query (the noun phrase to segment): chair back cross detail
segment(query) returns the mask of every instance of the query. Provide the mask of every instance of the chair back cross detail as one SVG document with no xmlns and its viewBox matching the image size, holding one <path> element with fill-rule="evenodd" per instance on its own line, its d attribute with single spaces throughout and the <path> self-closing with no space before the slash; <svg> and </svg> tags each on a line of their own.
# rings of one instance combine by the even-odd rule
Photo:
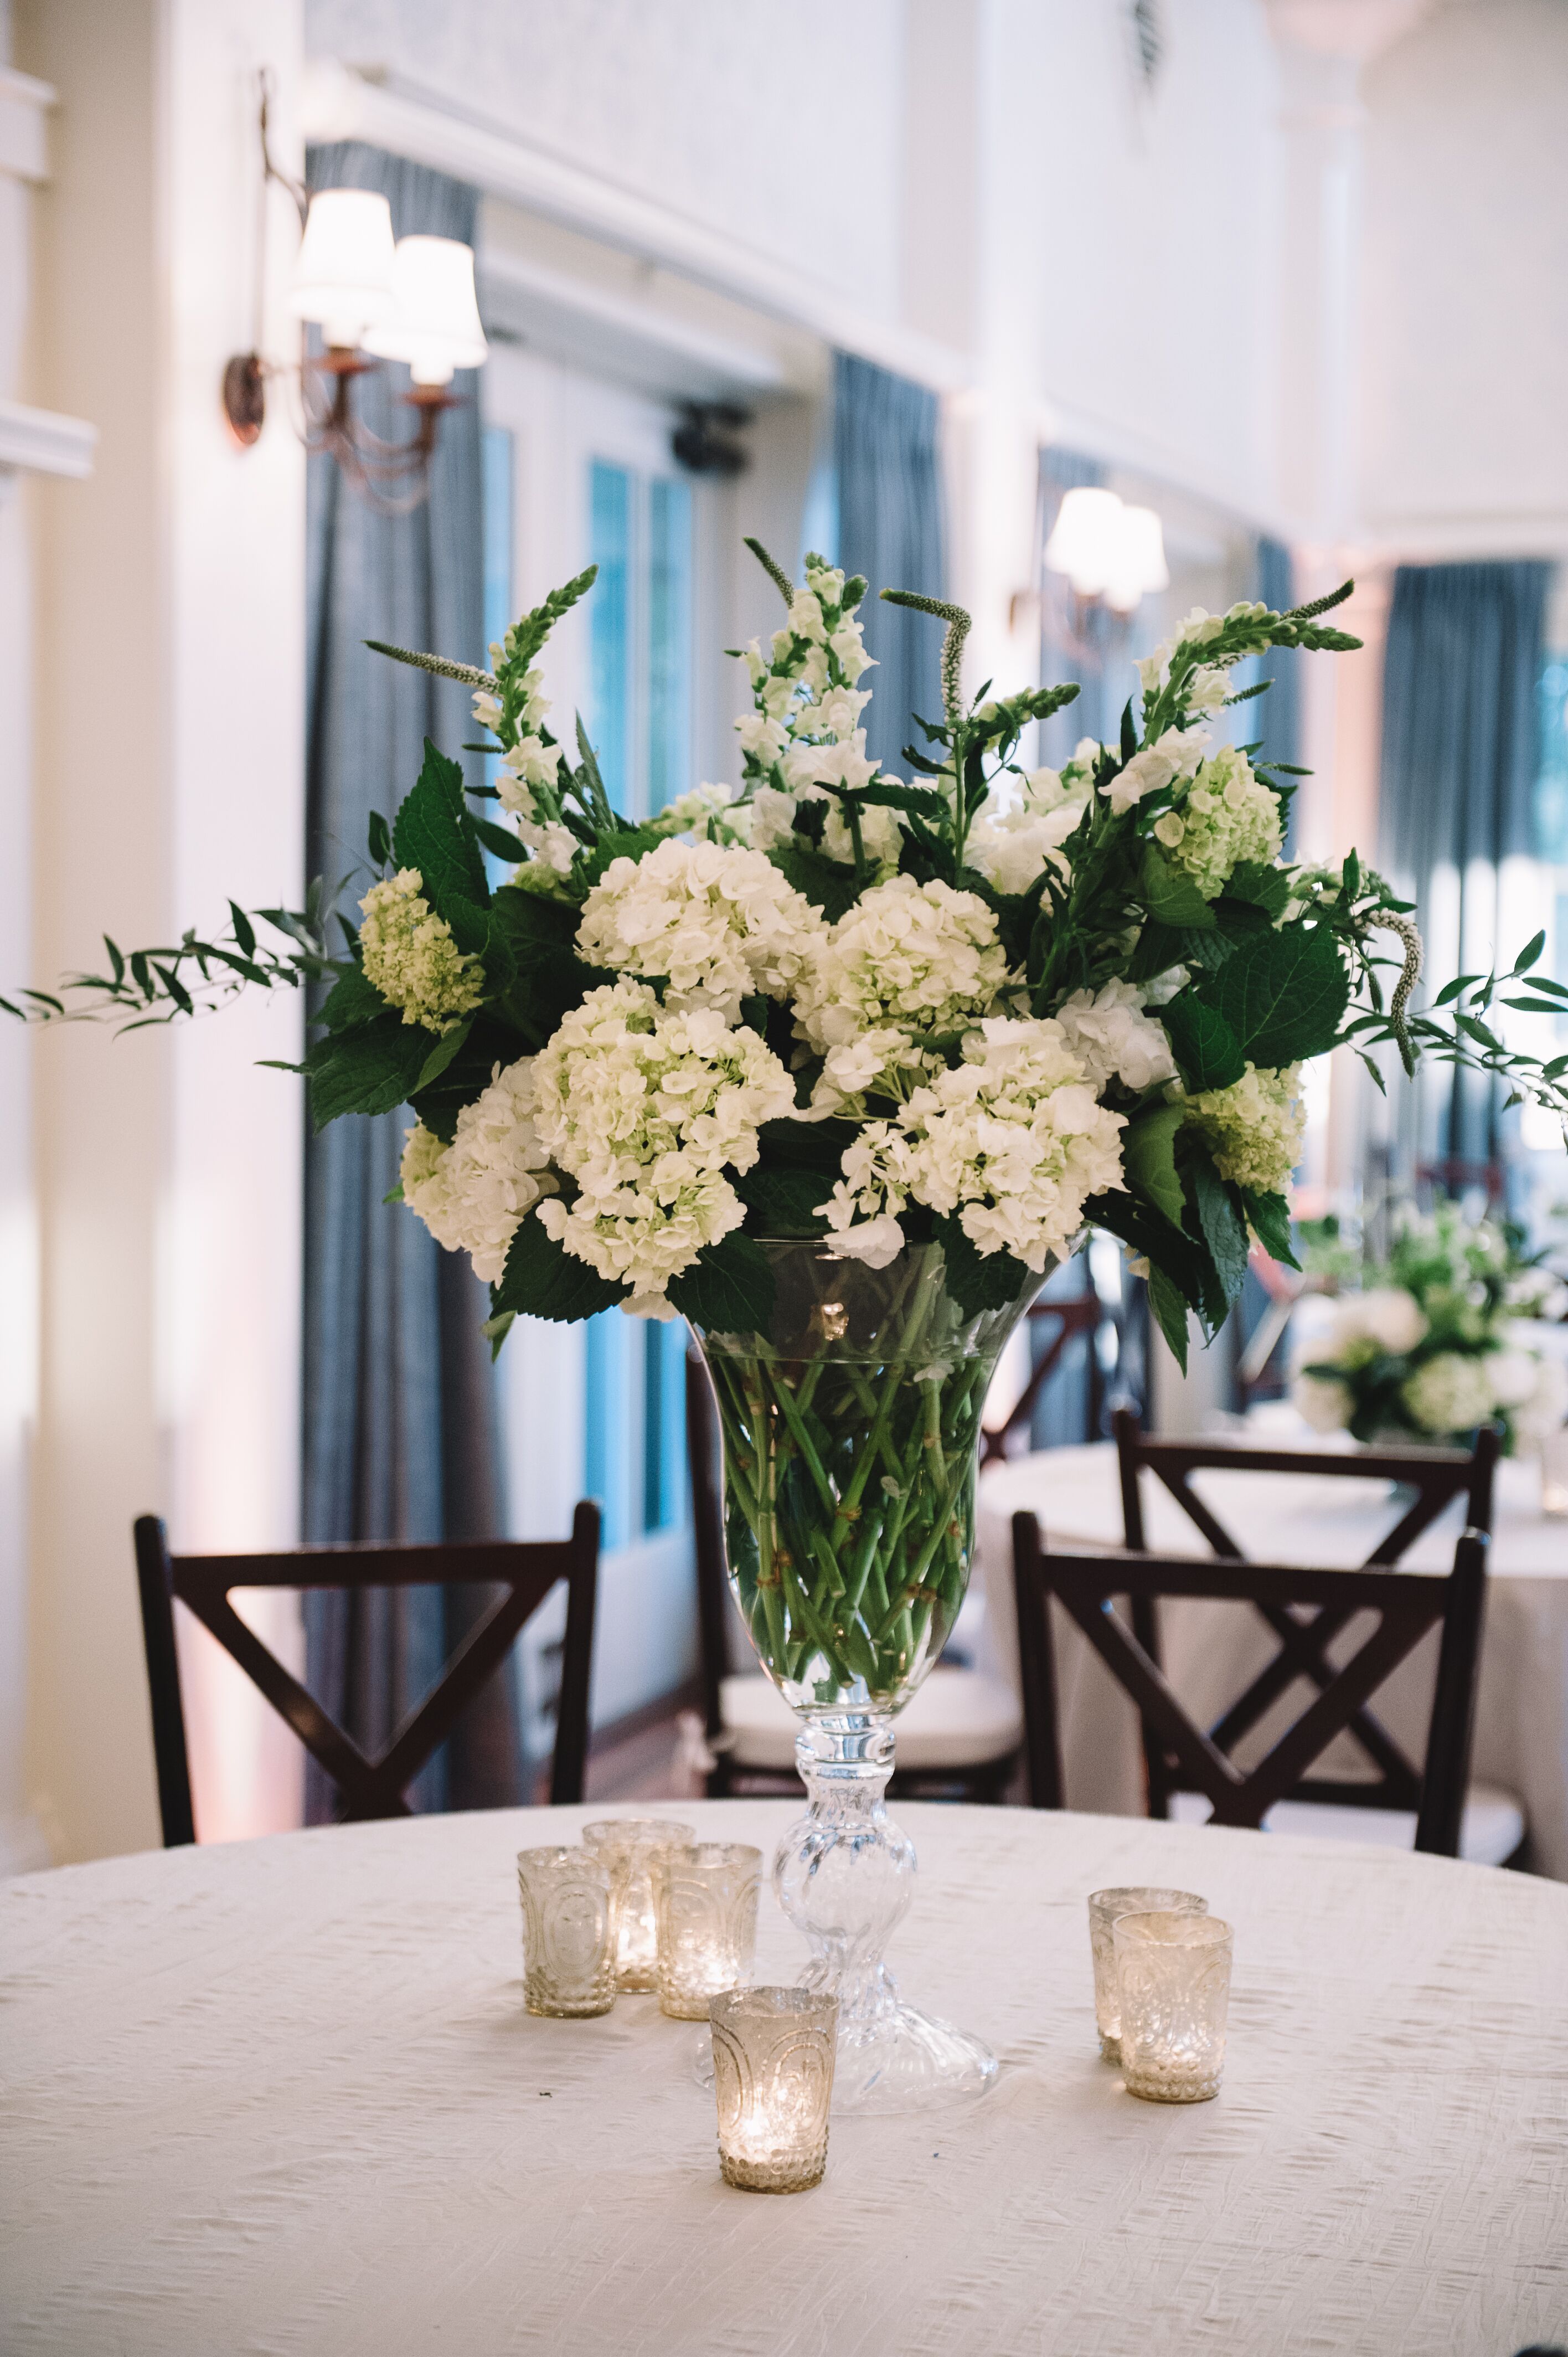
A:
<svg viewBox="0 0 1568 2357">
<path fill-rule="evenodd" d="M 1202 1469 L 1392 1480 L 1417 1493 L 1350 1579 L 1395 1565 L 1458 1496 L 1466 1498 L 1466 1528 L 1489 1534 L 1498 1436 L 1493 1427 L 1482 1428 L 1473 1450 L 1362 1449 L 1356 1452 L 1261 1448 L 1219 1441 L 1171 1441 L 1148 1438 L 1131 1412 L 1121 1408 L 1113 1416 L 1126 1548 L 1146 1549 L 1139 1475 L 1144 1467 L 1157 1477 L 1221 1560 L 1245 1562 L 1244 1551 L 1189 1482 Z M 1228 1752 L 1261 1720 L 1298 1676 L 1326 1691 L 1337 1675 L 1327 1652 L 1369 1598 L 1365 1587 L 1346 1590 L 1346 1602 L 1302 1615 L 1265 1581 L 1248 1598 L 1279 1641 L 1281 1649 L 1212 1729 L 1215 1744 Z M 1358 1706 L 1343 1726 L 1376 1772 L 1370 1781 L 1320 1780 L 1302 1788 L 1301 1798 L 1412 1811 L 1419 1808 L 1422 1774 L 1369 1709 Z M 1175 1788 L 1174 1763 L 1146 1713 L 1143 1727 L 1151 1813 L 1164 1816 Z M 1133 1598 L 1133 1631 L 1142 1648 L 1156 1664 L 1161 1657 L 1156 1601 L 1148 1597 Z"/>
<path fill-rule="evenodd" d="M 1049 1600 L 1054 1595 L 1138 1707 L 1173 1779 L 1209 1799 L 1218 1824 L 1255 1827 L 1281 1799 L 1343 1798 L 1342 1788 L 1315 1781 L 1306 1773 L 1337 1735 L 1348 1729 L 1366 1703 L 1434 1625 L 1443 1632 L 1425 1764 L 1417 1787 L 1417 1848 L 1457 1857 L 1470 1751 L 1476 1673 L 1484 1606 L 1487 1536 L 1467 1528 L 1458 1542 L 1452 1573 L 1423 1575 L 1384 1569 L 1323 1570 L 1110 1551 L 1094 1555 L 1046 1553 L 1035 1516 L 1022 1512 L 1013 1518 L 1014 1556 L 1031 1781 L 1036 1806 L 1062 1807 L 1063 1782 Z M 1341 1630 L 1359 1614 L 1372 1613 L 1376 1625 L 1337 1669 L 1318 1659 L 1316 1696 L 1254 1768 L 1243 1771 L 1232 1758 L 1231 1712 L 1205 1731 L 1185 1710 L 1137 1629 L 1138 1607 L 1169 1597 L 1268 1602 L 1291 1617 L 1293 1631 L 1315 1633 L 1326 1621 Z M 1113 1608 L 1122 1597 L 1132 1604 L 1132 1626 Z M 1316 1616 L 1305 1625 L 1293 1616 L 1305 1609 Z"/>
<path fill-rule="evenodd" d="M 173 1555 L 161 1520 L 143 1515 L 134 1528 L 165 1846 L 194 1842 L 195 1831 L 173 1609 L 176 1598 L 194 1614 L 244 1672 L 338 1786 L 345 1822 L 409 1814 L 406 1790 L 451 1732 L 460 1715 L 508 1655 L 521 1630 L 560 1580 L 567 1583 L 568 1602 L 551 1796 L 555 1804 L 581 1801 L 588 1728 L 588 1701 L 599 1538 L 598 1509 L 586 1501 L 576 1507 L 571 1539 L 555 1542 L 447 1542 L 402 1546 L 354 1543 L 258 1555 Z M 306 1590 L 463 1584 L 494 1586 L 497 1598 L 458 1646 L 440 1677 L 375 1758 L 363 1750 L 234 1610 L 231 1590 L 261 1587 Z"/>
</svg>

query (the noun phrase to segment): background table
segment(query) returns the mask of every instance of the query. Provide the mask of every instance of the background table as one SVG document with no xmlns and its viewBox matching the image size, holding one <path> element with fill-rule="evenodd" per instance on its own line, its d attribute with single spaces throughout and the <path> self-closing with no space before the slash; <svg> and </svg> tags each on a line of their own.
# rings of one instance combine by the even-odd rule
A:
<svg viewBox="0 0 1568 2357">
<path fill-rule="evenodd" d="M 1525 1807 L 1534 1870 L 1568 1880 L 1568 1522 L 1542 1518 L 1537 1466 L 1505 1460 L 1498 1469 L 1487 1612 L 1479 1674 L 1473 1771 L 1476 1780 L 1511 1792 Z M 1122 1521 L 1113 1444 L 1041 1451 L 988 1469 L 980 1485 L 978 1584 L 986 1606 L 977 1650 L 982 1665 L 1018 1685 L 1010 1519 L 1020 1508 L 1035 1511 L 1049 1543 L 1121 1545 Z M 1314 1476 L 1197 1473 L 1192 1483 L 1252 1558 L 1328 1566 L 1359 1564 L 1399 1517 L 1386 1484 Z M 1067 1798 L 1075 1808 L 1136 1813 L 1144 1805 L 1136 1714 L 1099 1658 L 1058 1613 L 1065 1638 L 1058 1650 Z M 1184 1702 L 1212 1717 L 1240 1691 L 1277 1647 L 1261 1619 L 1246 1605 L 1183 1602 L 1162 1609 L 1166 1665 Z M 1373 1700 L 1374 1712 L 1418 1761 L 1424 1749 L 1437 1648 L 1435 1631 Z M 1207 1556 L 1208 1544 L 1155 1476 L 1143 1476 L 1145 1534 L 1152 1549 Z M 1449 1568 L 1463 1514 L 1458 1500 L 1403 1558 L 1412 1571 Z M 1364 1755 L 1342 1738 L 1327 1758 L 1332 1769 L 1365 1770 Z"/>
<path fill-rule="evenodd" d="M 587 2023 L 535 2020 L 521 2008 L 515 1849 L 575 1831 L 587 1811 L 504 1813 L 314 1832 L 60 1870 L 0 1887 L 0 2343 L 11 2357 L 406 2357 L 406 2352 L 637 2357 L 1497 2357 L 1568 2334 L 1568 1889 L 1446 1861 L 1208 1828 L 911 1803 L 897 1813 L 921 1847 L 919 1894 L 894 1948 L 908 1992 L 987 2036 L 1004 2062 L 997 2089 L 970 2111 L 834 2125 L 824 2185 L 797 2198 L 746 2195 L 719 2181 L 712 2102 L 693 2083 L 693 2027 L 665 2021 L 646 1996 Z M 1084 1901 L 1094 1886 L 1149 1878 L 1197 1886 L 1237 1928 L 1230 2048 L 1219 2099 L 1193 2108 L 1139 2104 L 1097 2058 Z M 703 1832 L 774 1846 L 791 1804 L 732 1801 L 689 1807 Z M 764 1889 L 762 1975 L 787 1977 L 802 1951 Z"/>
</svg>

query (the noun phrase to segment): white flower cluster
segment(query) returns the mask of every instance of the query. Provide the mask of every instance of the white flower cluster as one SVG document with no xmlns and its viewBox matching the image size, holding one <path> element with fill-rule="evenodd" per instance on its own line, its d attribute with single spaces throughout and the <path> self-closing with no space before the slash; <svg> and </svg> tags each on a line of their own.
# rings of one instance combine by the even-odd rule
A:
<svg viewBox="0 0 1568 2357">
<path fill-rule="evenodd" d="M 1241 600 L 1231 607 L 1224 617 L 1212 615 L 1199 606 L 1178 624 L 1170 639 L 1159 644 L 1150 657 L 1140 660 L 1136 665 L 1144 694 L 1157 694 L 1169 679 L 1173 658 L 1180 651 L 1192 652 L 1215 640 L 1228 622 L 1264 619 L 1271 610 L 1260 602 Z M 1213 714 L 1222 706 L 1229 693 L 1224 666 L 1238 658 L 1230 655 L 1219 664 L 1195 670 L 1188 685 L 1187 698 L 1190 710 Z"/>
<path fill-rule="evenodd" d="M 495 1067 L 489 1085 L 458 1114 L 453 1144 L 448 1147 L 421 1123 L 408 1133 L 401 1169 L 403 1200 L 446 1249 L 468 1251 L 477 1275 L 491 1284 L 499 1282 L 512 1237 L 523 1216 L 543 1194 L 554 1191 L 557 1183 L 547 1168 L 548 1157 L 533 1123 L 533 1060 L 524 1059 L 507 1067 Z"/>
<path fill-rule="evenodd" d="M 1306 1112 L 1299 1092 L 1302 1068 L 1298 1063 L 1281 1070 L 1259 1069 L 1249 1063 L 1241 1079 L 1226 1088 L 1201 1092 L 1186 1100 L 1187 1119 L 1203 1132 L 1210 1146 L 1219 1175 L 1242 1187 L 1262 1193 L 1283 1193 L 1301 1154 Z"/>
<path fill-rule="evenodd" d="M 1455 1434 L 1472 1429 L 1488 1415 L 1497 1402 L 1485 1357 L 1450 1351 L 1438 1353 L 1423 1361 L 1401 1386 L 1401 1400 L 1418 1426 L 1434 1435 Z"/>
<path fill-rule="evenodd" d="M 417 868 L 403 868 L 394 877 L 376 882 L 359 904 L 364 920 L 359 937 L 365 976 L 391 1005 L 401 1009 L 403 1020 L 443 1034 L 482 1001 L 485 979 L 479 960 L 460 952 L 446 923 L 433 912 L 423 896 L 423 877 Z"/>
<path fill-rule="evenodd" d="M 734 810 L 734 790 L 726 784 L 703 782 L 669 802 L 649 823 L 653 830 L 671 835 L 693 832 L 720 841 L 734 839 L 736 820 L 748 814 Z"/>
<path fill-rule="evenodd" d="M 1159 791 L 1196 773 L 1209 736 L 1204 728 L 1165 729 L 1153 744 L 1146 744 L 1101 791 L 1108 797 L 1113 813 L 1120 816 L 1139 803 L 1149 792 Z"/>
<path fill-rule="evenodd" d="M 984 1020 L 964 1044 L 964 1060 L 916 1090 L 896 1121 L 869 1123 L 843 1156 L 844 1177 L 821 1209 L 833 1232 L 829 1250 L 883 1266 L 895 1257 L 904 1240 L 897 1217 L 911 1198 L 940 1214 L 955 1215 L 983 1256 L 1006 1251 L 1036 1273 L 1078 1233 L 1088 1197 L 1123 1186 L 1119 1142 L 1124 1118 L 1100 1106 L 1058 1022 L 1051 1019 L 994 1017 Z"/>
<path fill-rule="evenodd" d="M 1048 866 L 1065 880 L 1071 869 L 1060 847 L 1076 830 L 1091 798 L 1091 770 L 1102 748 L 1093 740 L 1085 738 L 1061 773 L 1044 767 L 1026 775 L 1021 798 L 1006 804 L 993 795 L 971 825 L 965 854 L 968 863 L 1002 894 L 1024 895 Z"/>
<path fill-rule="evenodd" d="M 1139 986 L 1115 980 L 1093 994 L 1085 989 L 1072 995 L 1056 1012 L 1069 1049 L 1082 1066 L 1086 1079 L 1099 1092 L 1114 1078 L 1134 1092 L 1175 1078 L 1176 1070 L 1165 1028 L 1143 1013 L 1147 996 Z"/>
<path fill-rule="evenodd" d="M 664 1004 L 671 1009 L 713 1006 L 734 1022 L 745 997 L 759 993 L 783 999 L 799 980 L 824 928 L 818 913 L 759 850 L 668 838 L 637 860 L 617 857 L 587 896 L 576 937 L 577 948 L 587 963 L 648 979 L 668 977 Z"/>
<path fill-rule="evenodd" d="M 1202 762 L 1180 807 L 1162 814 L 1152 832 L 1170 854 L 1173 864 L 1191 876 L 1206 900 L 1216 899 L 1240 861 L 1273 862 L 1283 845 L 1283 831 L 1277 797 L 1255 777 L 1244 753 L 1227 746 Z"/>
<path fill-rule="evenodd" d="M 540 732 L 551 705 L 540 692 L 542 673 L 534 668 L 523 674 L 523 698 L 515 718 L 516 735 L 500 755 L 496 778 L 496 791 L 502 806 L 517 819 L 521 845 L 554 875 L 569 872 L 578 845 L 560 815 L 558 770 L 564 753 L 558 744 L 545 744 Z M 495 734 L 503 731 L 502 701 L 482 689 L 473 694 L 474 717 Z M 504 643 L 491 642 L 491 662 L 501 662 L 507 651 Z"/>
<path fill-rule="evenodd" d="M 702 1249 L 741 1225 L 745 1208 L 723 1171 L 746 1171 L 757 1161 L 760 1124 L 793 1111 L 793 1087 L 782 1065 L 750 1029 L 731 1030 L 714 1009 L 662 1010 L 653 991 L 642 983 L 624 982 L 594 989 L 564 1019 L 534 1063 L 534 1125 L 552 1162 L 578 1184 L 573 1202 L 547 1196 L 535 1213 L 553 1238 L 604 1276 L 629 1287 L 636 1310 L 658 1308 L 670 1281 L 690 1266 Z"/>
<path fill-rule="evenodd" d="M 993 912 L 978 896 L 935 880 L 919 885 L 902 874 L 870 888 L 818 942 L 793 996 L 798 1029 L 821 1054 L 872 1032 L 905 1028 L 929 1034 L 953 1030 L 989 1012 L 1006 978 L 1007 963 Z"/>
<path fill-rule="evenodd" d="M 1496 1349 L 1438 1350 L 1412 1370 L 1399 1387 L 1401 1402 L 1418 1428 L 1437 1437 L 1463 1434 L 1501 1409 L 1508 1413 L 1516 1438 L 1537 1443 L 1560 1428 L 1568 1411 L 1568 1372 L 1556 1360 L 1530 1351 L 1505 1324 L 1495 1332 Z M 1418 1350 L 1431 1329 L 1427 1316 L 1413 1296 L 1403 1286 L 1385 1285 L 1341 1297 L 1321 1334 L 1303 1340 L 1300 1354 L 1313 1363 L 1296 1373 L 1292 1395 L 1300 1413 L 1318 1431 L 1345 1427 L 1355 1413 L 1356 1394 L 1350 1379 L 1380 1357 L 1402 1358 Z M 1344 1376 L 1323 1370 L 1342 1368 Z"/>
</svg>

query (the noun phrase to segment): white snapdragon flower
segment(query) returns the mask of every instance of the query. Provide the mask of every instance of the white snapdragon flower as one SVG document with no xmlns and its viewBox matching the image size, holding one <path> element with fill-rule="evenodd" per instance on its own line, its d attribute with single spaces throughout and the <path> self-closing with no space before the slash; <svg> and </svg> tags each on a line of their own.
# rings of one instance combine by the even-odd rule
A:
<svg viewBox="0 0 1568 2357">
<path fill-rule="evenodd" d="M 1227 746 L 1200 764 L 1192 785 L 1178 809 L 1163 813 L 1153 832 L 1171 855 L 1172 864 L 1190 875 L 1205 899 L 1214 899 L 1241 861 L 1272 862 L 1283 845 L 1283 828 L 1277 797 L 1255 777 L 1244 753 Z"/>
<path fill-rule="evenodd" d="M 784 998 L 800 980 L 823 929 L 819 914 L 757 848 L 668 838 L 639 859 L 617 858 L 587 896 L 576 938 L 578 952 L 591 964 L 643 977 L 669 977 L 664 1004 L 672 1008 L 712 1006 L 734 1021 L 743 999 L 757 993 Z"/>
<path fill-rule="evenodd" d="M 545 746 L 537 735 L 526 735 L 502 755 L 496 777 L 497 792 L 504 807 L 527 817 L 534 814 L 533 788 L 555 788 L 563 750 L 559 745 Z"/>
<path fill-rule="evenodd" d="M 1259 1069 L 1249 1063 L 1241 1079 L 1226 1088 L 1201 1092 L 1186 1100 L 1187 1119 L 1206 1135 L 1219 1176 L 1258 1192 L 1283 1193 L 1301 1154 L 1306 1112 L 1300 1095 L 1301 1064 L 1281 1069 Z"/>
<path fill-rule="evenodd" d="M 822 600 L 811 587 L 797 590 L 789 610 L 789 627 L 795 637 L 817 643 L 824 642 L 827 635 L 824 621 Z"/>
<path fill-rule="evenodd" d="M 423 878 L 419 869 L 403 868 L 393 877 L 375 883 L 359 904 L 364 919 L 359 937 L 364 975 L 392 1006 L 401 1009 L 403 1025 L 418 1024 L 442 1034 L 480 1004 L 484 995 L 484 974 L 479 959 L 461 953 L 446 921 L 433 912 L 423 896 Z"/>
<path fill-rule="evenodd" d="M 780 760 L 789 741 L 783 721 L 769 716 L 764 713 L 754 712 L 739 716 L 735 725 L 743 753 L 754 759 L 762 769 L 770 769 Z"/>
<path fill-rule="evenodd" d="M 847 1042 L 863 1031 L 885 1026 L 913 1026 L 928 1031 L 951 1030 L 988 1012 L 1005 979 L 1008 966 L 993 912 L 979 897 L 934 880 L 921 886 L 901 874 L 868 890 L 823 939 L 820 937 L 793 996 L 798 1028 L 819 1053 Z"/>
<path fill-rule="evenodd" d="M 954 1215 L 983 1256 L 1005 1250 L 1036 1273 L 1078 1233 L 1089 1197 L 1122 1187 L 1120 1145 L 1123 1118 L 1099 1106 L 1058 1023 L 1048 1019 L 996 1017 L 985 1019 L 965 1043 L 963 1064 L 940 1072 L 914 1092 L 896 1121 L 868 1123 L 843 1157 L 843 1176 L 821 1211 L 833 1233 L 829 1249 L 840 1254 L 858 1251 L 854 1232 L 864 1223 L 895 1220 L 911 1198 L 941 1215 Z"/>
<path fill-rule="evenodd" d="M 866 656 L 864 648 L 862 628 L 855 620 L 846 619 L 832 634 L 826 644 L 838 662 L 852 687 L 869 668 L 875 667 L 875 660 Z"/>
<path fill-rule="evenodd" d="M 449 1148 L 420 1123 L 407 1135 L 402 1162 L 403 1198 L 446 1249 L 467 1251 L 478 1276 L 491 1284 L 500 1281 L 512 1236 L 530 1208 L 557 1186 L 533 1121 L 533 1059 L 523 1059 L 508 1067 L 495 1067 L 489 1085 L 457 1114 L 454 1141 Z"/>
<path fill-rule="evenodd" d="M 1489 1415 L 1496 1403 L 1487 1361 L 1482 1355 L 1442 1351 L 1423 1363 L 1401 1387 L 1401 1399 L 1417 1426 L 1434 1436 L 1455 1435 L 1469 1431 Z"/>
<path fill-rule="evenodd" d="M 804 706 L 796 716 L 797 731 L 825 738 L 846 740 L 854 738 L 864 752 L 864 733 L 860 728 L 861 716 L 871 698 L 869 691 L 858 691 L 847 686 L 830 687 L 816 703 Z"/>
<path fill-rule="evenodd" d="M 1207 716 L 1214 716 L 1226 705 L 1230 693 L 1230 684 L 1225 670 L 1219 666 L 1199 667 L 1191 676 L 1187 692 L 1187 707 L 1191 712 Z"/>
<path fill-rule="evenodd" d="M 564 1249 L 629 1290 L 642 1310 L 709 1245 L 742 1224 L 745 1208 L 724 1171 L 746 1171 L 757 1161 L 760 1124 L 793 1111 L 793 1086 L 781 1063 L 751 1030 L 731 1029 L 712 1007 L 671 1012 L 644 983 L 624 982 L 594 989 L 565 1018 L 535 1061 L 534 1117 L 541 1141 L 553 1164 L 578 1182 L 574 1201 L 546 1197 L 534 1214 Z"/>
<path fill-rule="evenodd" d="M 559 819 L 538 822 L 520 816 L 517 821 L 517 832 L 537 863 L 553 874 L 564 877 L 570 873 L 579 845 L 569 828 Z"/>
<path fill-rule="evenodd" d="M 1208 733 L 1201 728 L 1168 729 L 1152 745 L 1145 745 L 1101 791 L 1108 796 L 1112 812 L 1119 816 L 1134 807 L 1148 792 L 1159 791 L 1197 770 Z"/>
<path fill-rule="evenodd" d="M 661 810 L 651 823 L 668 833 L 676 834 L 704 826 L 711 821 L 721 816 L 729 823 L 735 790 L 725 783 L 703 782 L 679 796 Z"/>
<path fill-rule="evenodd" d="M 1120 980 L 1104 985 L 1097 994 L 1083 990 L 1073 994 L 1056 1012 L 1069 1048 L 1083 1067 L 1086 1079 L 1099 1092 L 1114 1077 L 1137 1092 L 1176 1077 L 1176 1069 L 1165 1028 L 1144 1014 L 1144 993 L 1137 986 Z"/>
</svg>

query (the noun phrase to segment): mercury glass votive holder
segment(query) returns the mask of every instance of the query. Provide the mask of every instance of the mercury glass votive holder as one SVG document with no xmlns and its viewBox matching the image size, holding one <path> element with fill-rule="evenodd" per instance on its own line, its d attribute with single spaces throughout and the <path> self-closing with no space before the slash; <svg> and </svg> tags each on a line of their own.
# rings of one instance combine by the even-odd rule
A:
<svg viewBox="0 0 1568 2357">
<path fill-rule="evenodd" d="M 623 1992 L 650 1992 L 658 1987 L 658 1943 L 652 1871 L 655 1857 L 665 1848 L 691 1846 L 696 1840 L 693 1827 L 680 1822 L 651 1819 L 597 1820 L 582 1827 L 582 1843 L 609 1867 L 618 1927 L 617 1986 Z"/>
<path fill-rule="evenodd" d="M 1134 1886 L 1106 1889 L 1090 1894 L 1088 1903 L 1097 2027 L 1102 2058 L 1112 2064 L 1121 2062 L 1119 1999 L 1112 1927 L 1120 1915 L 1159 1910 L 1206 1915 L 1208 1902 L 1199 1895 L 1173 1889 Z"/>
<path fill-rule="evenodd" d="M 710 2008 L 721 2173 L 727 2183 L 743 2189 L 782 2193 L 810 2189 L 821 2180 L 825 2168 L 839 2010 L 837 1998 L 795 1986 L 753 1986 L 714 1996 Z"/>
<path fill-rule="evenodd" d="M 1203 2102 L 1218 2094 L 1224 2057 L 1233 1945 L 1232 1926 L 1207 1914 L 1157 1911 L 1118 1916 L 1113 1930 L 1120 2005 L 1122 2067 L 1127 2092 L 1146 2100 L 1171 2103 Z"/>
<path fill-rule="evenodd" d="M 659 1992 L 661 2011 L 676 2018 L 707 2020 L 711 1998 L 736 1988 L 751 1971 L 755 1952 L 762 1856 L 759 1848 L 737 1844 L 699 1843 L 658 1853 L 653 1864 L 658 1936 Z"/>
<path fill-rule="evenodd" d="M 589 1850 L 556 1846 L 522 1850 L 517 1861 L 522 1910 L 525 2003 L 530 2013 L 554 2017 L 586 2017 L 608 2012 L 616 1996 L 616 1919 L 609 1867 Z"/>
</svg>

